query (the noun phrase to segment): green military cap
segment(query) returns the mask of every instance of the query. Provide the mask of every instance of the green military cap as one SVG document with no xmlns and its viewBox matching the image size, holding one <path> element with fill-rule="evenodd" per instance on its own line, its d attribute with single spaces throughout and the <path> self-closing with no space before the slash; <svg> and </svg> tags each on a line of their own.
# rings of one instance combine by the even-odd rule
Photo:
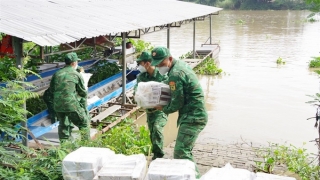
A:
<svg viewBox="0 0 320 180">
<path fill-rule="evenodd" d="M 144 61 L 150 61 L 151 63 L 152 57 L 151 59 L 151 54 L 149 52 L 145 51 L 144 52 L 143 51 L 137 60 L 136 59 L 137 62 Z"/>
<path fill-rule="evenodd" d="M 152 50 L 151 55 L 152 53 L 152 60 L 151 65 L 154 66 L 158 65 L 159 64 L 166 58 L 170 56 L 170 52 L 168 48 L 164 47 L 156 47 Z"/>
<path fill-rule="evenodd" d="M 70 52 L 72 53 L 68 53 L 65 57 L 65 63 L 70 63 L 81 60 L 81 58 L 80 60 L 75 52 Z"/>
</svg>

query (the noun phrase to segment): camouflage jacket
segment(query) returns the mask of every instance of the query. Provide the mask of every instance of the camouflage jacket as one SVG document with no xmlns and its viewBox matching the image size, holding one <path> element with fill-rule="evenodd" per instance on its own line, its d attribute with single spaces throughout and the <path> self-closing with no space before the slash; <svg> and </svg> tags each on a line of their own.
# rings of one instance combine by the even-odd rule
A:
<svg viewBox="0 0 320 180">
<path fill-rule="evenodd" d="M 74 68 L 70 66 L 67 66 L 62 69 L 61 69 L 54 74 L 50 83 L 50 87 L 53 94 L 54 110 L 57 112 L 71 112 L 78 111 L 76 110 L 81 107 L 86 109 L 87 90 L 86 90 L 84 85 L 84 81 L 80 73 L 77 72 Z"/>
<path fill-rule="evenodd" d="M 208 117 L 205 106 L 204 98 L 204 94 L 201 86 L 196 75 L 189 65 L 183 61 L 179 60 L 173 60 L 173 65 L 168 73 L 168 83 L 170 87 L 171 93 L 171 100 L 169 104 L 163 107 L 163 111 L 167 114 L 172 113 L 179 110 L 178 126 L 184 122 L 193 123 L 197 122 L 206 123 L 208 119 Z"/>
<path fill-rule="evenodd" d="M 148 72 L 140 73 L 137 77 L 137 84 L 135 86 L 135 91 L 137 87 L 139 82 L 146 82 L 151 81 L 162 82 L 166 80 L 167 80 L 168 77 L 165 75 L 166 76 L 162 76 L 159 72 L 157 68 L 155 68 L 155 69 L 152 76 L 150 76 Z"/>
</svg>

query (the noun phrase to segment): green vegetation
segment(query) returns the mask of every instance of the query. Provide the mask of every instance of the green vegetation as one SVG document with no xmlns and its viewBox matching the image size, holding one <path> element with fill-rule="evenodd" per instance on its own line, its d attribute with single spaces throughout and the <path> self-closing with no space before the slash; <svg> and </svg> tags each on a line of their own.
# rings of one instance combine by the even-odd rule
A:
<svg viewBox="0 0 320 180">
<path fill-rule="evenodd" d="M 137 54 L 140 55 L 142 51 L 150 51 L 155 47 L 151 45 L 151 43 L 143 41 L 144 40 L 139 39 L 135 40 L 133 39 L 129 39 L 129 40 L 135 48 Z"/>
<path fill-rule="evenodd" d="M 0 31 L 0 40 L 1 42 L 3 38 L 6 34 L 5 33 L 1 33 Z"/>
<path fill-rule="evenodd" d="M 214 59 L 210 57 L 206 57 L 204 60 L 193 69 L 194 70 L 196 74 L 207 75 L 217 75 L 222 73 L 224 71 L 218 67 Z M 190 51 L 185 54 L 180 56 L 179 59 L 188 59 L 193 58 L 193 51 Z M 198 59 L 203 59 L 204 57 L 203 55 L 199 55 L 195 57 Z"/>
<path fill-rule="evenodd" d="M 15 75 L 15 71 L 12 70 L 11 67 L 15 67 L 16 63 L 17 62 L 13 59 L 8 57 L 9 56 L 5 56 L 2 58 L 0 58 L 0 82 L 4 79 L 14 79 Z"/>
<path fill-rule="evenodd" d="M 307 96 L 312 98 L 313 100 L 305 102 L 312 105 L 314 106 L 319 105 L 320 105 L 319 102 L 320 104 L 320 93 L 316 93 L 315 95 L 307 95 Z M 320 75 L 320 71 L 316 71 L 319 75 Z"/>
<path fill-rule="evenodd" d="M 311 57 L 313 58 L 309 63 L 309 68 L 319 68 L 320 66 L 320 57 Z"/>
<path fill-rule="evenodd" d="M 287 9 L 296 10 L 302 10 L 307 9 L 312 7 L 313 6 L 307 4 L 306 2 L 298 0 L 273 0 L 275 1 L 269 0 L 258 0 L 260 1 L 254 0 L 182 0 L 184 1 L 191 2 L 195 2 L 195 3 L 218 7 L 226 9 L 239 10 L 289 10 Z M 310 1 L 319 1 L 317 0 L 306 0 L 307 2 Z"/>
<path fill-rule="evenodd" d="M 42 96 L 35 96 L 37 97 L 28 98 L 26 101 L 26 109 L 29 113 L 28 112 L 27 118 L 29 118 L 47 109 L 46 103 L 44 101 Z"/>
<path fill-rule="evenodd" d="M 206 75 L 216 75 L 221 74 L 223 70 L 217 67 L 213 58 L 207 57 L 206 59 L 194 68 L 194 70 L 197 74 Z"/>
<path fill-rule="evenodd" d="M 276 63 L 280 65 L 281 64 L 285 64 L 286 63 L 280 56 L 276 61 Z"/>
<path fill-rule="evenodd" d="M 135 48 L 137 54 L 139 54 L 143 51 L 151 51 L 154 47 L 150 44 L 152 43 L 146 42 L 143 40 L 139 39 L 135 40 L 135 39 L 130 38 L 125 42 L 131 42 L 132 44 Z M 121 46 L 122 44 L 122 38 L 120 37 L 116 37 L 114 40 L 115 46 Z"/>
<path fill-rule="evenodd" d="M 14 142 L 0 142 L 0 179 L 13 180 L 20 179 L 59 180 L 63 180 L 62 173 L 62 167 L 61 166 L 63 158 L 69 153 L 83 146 L 86 147 L 99 147 L 110 148 L 118 154 L 132 155 L 133 154 L 141 154 L 149 155 L 151 150 L 151 143 L 149 137 L 149 132 L 144 126 L 136 127 L 131 120 L 127 119 L 122 123 L 103 134 L 98 135 L 97 139 L 85 141 L 78 139 L 64 143 L 62 146 L 56 147 L 52 146 L 47 149 L 41 149 L 37 150 L 30 148 L 23 147 L 22 145 Z M 9 146 L 12 147 L 12 146 L 19 147 L 23 153 L 18 153 L 14 151 L 9 151 L 4 148 Z"/>
<path fill-rule="evenodd" d="M 88 88 L 89 87 L 116 74 L 120 72 L 121 70 L 119 66 L 115 63 L 111 63 L 103 60 L 101 60 L 93 66 L 88 72 L 93 74 L 90 79 L 88 84 Z"/>
<path fill-rule="evenodd" d="M 237 24 L 242 25 L 243 25 L 247 22 L 241 19 L 240 18 L 237 22 Z"/>
<path fill-rule="evenodd" d="M 5 87 L 0 86 L 0 110 L 1 108 L 0 117 L 0 133 L 5 132 L 7 136 L 3 138 L 17 137 L 18 135 L 17 130 L 20 130 L 14 128 L 14 125 L 26 120 L 26 114 L 28 113 L 23 107 L 24 102 L 25 104 L 25 99 L 37 97 L 38 95 L 35 93 L 25 90 L 25 87 L 32 87 L 31 84 L 22 81 L 26 76 L 27 73 L 34 73 L 30 71 L 23 69 L 18 69 L 14 67 L 10 67 L 9 72 L 12 72 L 14 79 L 9 79 L 4 76 L 0 76 L 3 83 L 7 83 Z"/>
<path fill-rule="evenodd" d="M 299 175 L 302 180 L 317 180 L 320 178 L 319 174 L 320 170 L 320 167 L 313 163 L 312 163 L 310 155 L 306 151 L 306 149 L 296 147 L 292 145 L 288 146 L 271 143 L 269 147 L 261 149 L 256 152 L 258 157 L 263 158 L 263 162 L 255 161 L 256 167 L 256 171 L 261 171 L 267 173 L 273 173 L 275 167 L 279 165 L 284 165 L 287 167 L 288 171 L 293 172 Z"/>
</svg>

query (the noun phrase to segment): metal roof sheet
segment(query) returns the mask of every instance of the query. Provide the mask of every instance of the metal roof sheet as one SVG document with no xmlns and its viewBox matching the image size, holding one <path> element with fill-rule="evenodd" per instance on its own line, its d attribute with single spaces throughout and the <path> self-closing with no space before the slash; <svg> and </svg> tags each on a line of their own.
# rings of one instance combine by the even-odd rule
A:
<svg viewBox="0 0 320 180">
<path fill-rule="evenodd" d="M 73 42 L 85 37 L 90 38 L 102 35 L 113 34 L 121 32 L 127 32 L 140 29 L 157 26 L 199 17 L 218 12 L 223 9 L 214 7 L 185 2 L 173 0 L 0 0 L 0 32 L 28 40 L 42 46 L 54 46 L 63 43 Z"/>
</svg>

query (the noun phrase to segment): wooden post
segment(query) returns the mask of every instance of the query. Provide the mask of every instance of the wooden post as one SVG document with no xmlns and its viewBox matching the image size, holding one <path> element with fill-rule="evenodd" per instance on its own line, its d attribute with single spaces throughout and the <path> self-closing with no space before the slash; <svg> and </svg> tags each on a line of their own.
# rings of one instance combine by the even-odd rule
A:
<svg viewBox="0 0 320 180">
<path fill-rule="evenodd" d="M 24 68 L 23 67 L 23 39 L 15 37 L 13 37 L 12 39 L 13 49 L 14 47 L 14 52 L 16 59 L 16 67 L 20 69 Z M 23 137 L 22 138 L 22 142 L 24 146 L 28 146 L 28 137 L 27 126 L 27 122 L 22 120 L 21 125 L 23 127 L 22 132 Z M 26 109 L 26 104 L 24 101 L 23 108 Z M 23 80 L 24 79 L 20 80 L 23 81 Z"/>
</svg>

